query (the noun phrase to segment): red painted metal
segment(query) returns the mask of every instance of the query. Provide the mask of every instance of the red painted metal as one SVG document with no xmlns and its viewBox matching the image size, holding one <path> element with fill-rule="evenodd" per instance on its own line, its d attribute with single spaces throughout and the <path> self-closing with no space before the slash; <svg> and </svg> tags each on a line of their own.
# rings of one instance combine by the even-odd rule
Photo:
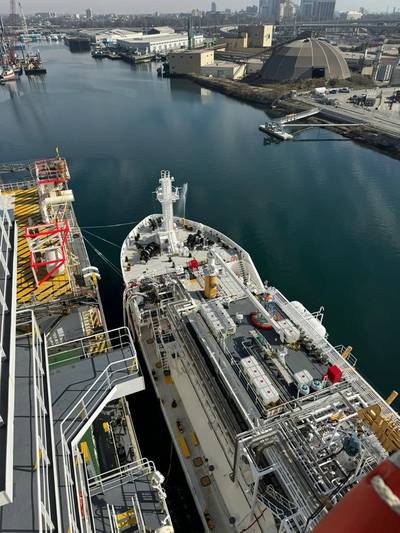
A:
<svg viewBox="0 0 400 533">
<path fill-rule="evenodd" d="M 66 263 L 65 245 L 70 228 L 67 219 L 61 222 L 57 221 L 51 223 L 25 227 L 24 232 L 24 236 L 28 239 L 34 240 L 53 235 L 62 235 L 60 246 L 61 257 L 56 259 L 48 260 L 44 261 L 40 260 L 39 261 L 35 260 L 34 253 L 31 248 L 30 253 L 30 265 L 33 270 L 35 270 L 37 276 L 39 268 L 49 265 L 56 265 L 43 277 L 37 280 L 38 286 L 39 286 L 46 281 L 58 270 Z M 53 229 L 48 229 L 52 227 L 53 225 Z"/>
<path fill-rule="evenodd" d="M 38 184 L 40 185 L 44 185 L 52 183 L 54 184 L 66 182 L 69 178 L 69 172 L 67 164 L 65 158 L 57 157 L 43 160 L 37 160 L 35 163 L 35 172 Z"/>
</svg>

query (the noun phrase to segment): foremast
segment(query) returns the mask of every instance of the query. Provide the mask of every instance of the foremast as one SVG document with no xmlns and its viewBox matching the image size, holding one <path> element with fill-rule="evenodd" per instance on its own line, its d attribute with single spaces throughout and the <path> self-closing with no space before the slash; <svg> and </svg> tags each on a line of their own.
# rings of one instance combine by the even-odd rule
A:
<svg viewBox="0 0 400 533">
<path fill-rule="evenodd" d="M 161 170 L 161 177 L 159 181 L 160 185 L 155 191 L 157 199 L 160 203 L 162 207 L 163 221 L 163 227 L 160 233 L 160 239 L 164 239 L 167 240 L 170 249 L 172 253 L 176 253 L 178 249 L 178 241 L 175 230 L 173 209 L 173 205 L 179 198 L 179 189 L 172 186 L 173 178 L 168 170 Z"/>
</svg>

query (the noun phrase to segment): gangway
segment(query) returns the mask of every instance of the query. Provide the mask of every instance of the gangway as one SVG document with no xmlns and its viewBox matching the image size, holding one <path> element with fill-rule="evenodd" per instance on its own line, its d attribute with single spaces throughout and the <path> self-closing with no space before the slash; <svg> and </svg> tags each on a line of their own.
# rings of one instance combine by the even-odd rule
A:
<svg viewBox="0 0 400 533">
<path fill-rule="evenodd" d="M 292 128 L 301 127 L 323 127 L 346 127 L 365 126 L 366 124 L 367 123 L 363 123 L 359 122 L 360 123 L 303 123 L 289 124 L 291 125 L 286 124 L 282 124 L 281 128 L 282 127 L 288 127 Z"/>
<path fill-rule="evenodd" d="M 314 107 L 300 112 L 299 113 L 295 113 L 289 114 L 274 121 L 281 125 L 293 122 L 316 115 L 320 112 L 319 108 Z"/>
</svg>

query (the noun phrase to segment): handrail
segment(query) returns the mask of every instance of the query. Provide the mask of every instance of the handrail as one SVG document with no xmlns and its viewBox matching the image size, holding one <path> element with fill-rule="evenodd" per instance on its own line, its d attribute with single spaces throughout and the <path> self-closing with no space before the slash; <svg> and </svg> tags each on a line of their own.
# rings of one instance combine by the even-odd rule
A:
<svg viewBox="0 0 400 533">
<path fill-rule="evenodd" d="M 25 189 L 30 188 L 36 186 L 36 180 L 34 179 L 29 179 L 27 180 L 20 180 L 16 182 L 6 183 L 0 183 L 0 191 L 2 192 L 12 190 Z"/>
<path fill-rule="evenodd" d="M 0 279 L 0 305 L 1 309 L 0 324 L 0 343 L 1 351 L 3 351 L 3 344 L 5 320 L 5 313 L 9 310 L 6 302 L 7 294 L 7 281 L 10 280 L 10 272 L 8 266 L 9 257 L 13 250 L 16 252 L 16 242 L 12 243 L 10 242 L 11 228 L 16 225 L 11 220 L 9 215 L 5 198 L 0 195 L 0 263 L 3 275 Z"/>
<path fill-rule="evenodd" d="M 49 363 L 50 367 L 60 361 L 60 356 L 67 354 L 75 349 L 80 351 L 79 355 L 76 354 L 69 358 L 61 359 L 63 363 L 80 358 L 86 358 L 100 352 L 107 353 L 119 349 L 130 348 L 133 344 L 133 340 L 130 332 L 127 327 L 122 327 L 111 330 L 103 331 L 84 337 L 56 344 L 47 344 Z M 97 349 L 95 345 L 100 343 L 105 343 L 105 346 L 100 345 Z M 62 347 L 68 347 L 68 349 L 58 350 Z"/>
<path fill-rule="evenodd" d="M 77 433 L 78 429 L 87 424 L 91 417 L 96 411 L 99 405 L 107 396 L 118 382 L 126 379 L 127 375 L 135 375 L 139 373 L 139 368 L 137 364 L 137 358 L 132 341 L 131 350 L 132 356 L 110 363 L 95 380 L 88 389 L 61 422 L 60 427 L 63 467 L 64 465 L 65 489 L 66 493 L 69 525 L 71 533 L 79 533 L 78 520 L 81 522 L 81 517 L 76 516 L 76 503 L 82 495 L 79 495 L 79 488 L 74 482 L 74 478 L 76 481 L 76 469 L 75 458 L 79 452 L 75 442 L 78 438 Z M 74 477 L 72 474 L 71 463 L 74 470 Z"/>
<path fill-rule="evenodd" d="M 26 334 L 31 336 L 32 363 L 33 373 L 34 420 L 35 434 L 35 459 L 34 463 L 37 473 L 38 527 L 38 532 L 53 532 L 55 527 L 52 521 L 52 515 L 50 495 L 51 496 L 49 474 L 49 468 L 52 463 L 53 455 L 49 453 L 48 449 L 49 437 L 47 430 L 47 412 L 44 399 L 45 395 L 46 381 L 45 363 L 43 355 L 42 340 L 39 327 L 34 314 L 33 310 L 23 310 L 17 312 L 18 317 L 26 314 L 30 314 L 30 319 L 16 325 L 26 325 L 30 324 L 31 328 Z M 54 442 L 53 427 L 50 423 L 50 444 Z M 57 491 L 57 487 L 53 488 Z M 57 501 L 57 495 L 55 495 Z"/>
<path fill-rule="evenodd" d="M 104 473 L 93 476 L 88 478 L 89 487 L 99 482 L 106 483 L 116 477 L 120 477 L 122 475 L 128 475 L 132 471 L 133 471 L 137 468 L 141 468 L 148 467 L 150 471 L 155 471 L 155 462 L 146 458 L 142 458 L 132 462 L 119 467 L 117 467 Z"/>
<path fill-rule="evenodd" d="M 123 485 L 133 479 L 148 475 L 156 470 L 154 462 L 144 458 L 139 460 L 117 468 L 111 471 L 93 477 L 88 479 L 88 484 L 91 496 L 98 494 L 99 492 L 104 493 L 114 488 L 119 485 Z"/>
</svg>

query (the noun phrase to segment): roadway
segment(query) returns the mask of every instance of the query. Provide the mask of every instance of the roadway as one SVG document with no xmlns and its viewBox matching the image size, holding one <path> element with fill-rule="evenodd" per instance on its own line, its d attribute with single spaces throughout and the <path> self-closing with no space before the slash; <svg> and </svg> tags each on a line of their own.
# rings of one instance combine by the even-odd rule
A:
<svg viewBox="0 0 400 533">
<path fill-rule="evenodd" d="M 349 93 L 340 93 L 327 95 L 328 98 L 334 100 L 335 104 L 331 105 L 322 102 L 311 95 L 301 95 L 297 99 L 310 105 L 319 107 L 333 117 L 350 122 L 363 122 L 370 125 L 380 131 L 393 135 L 400 135 L 400 103 L 395 103 L 391 108 L 387 98 L 393 94 L 395 88 L 379 88 L 369 89 L 361 88 L 363 89 L 353 90 Z M 369 97 L 377 97 L 375 106 L 371 107 L 361 106 L 351 103 L 348 99 L 353 95 L 360 96 L 365 93 Z"/>
</svg>

